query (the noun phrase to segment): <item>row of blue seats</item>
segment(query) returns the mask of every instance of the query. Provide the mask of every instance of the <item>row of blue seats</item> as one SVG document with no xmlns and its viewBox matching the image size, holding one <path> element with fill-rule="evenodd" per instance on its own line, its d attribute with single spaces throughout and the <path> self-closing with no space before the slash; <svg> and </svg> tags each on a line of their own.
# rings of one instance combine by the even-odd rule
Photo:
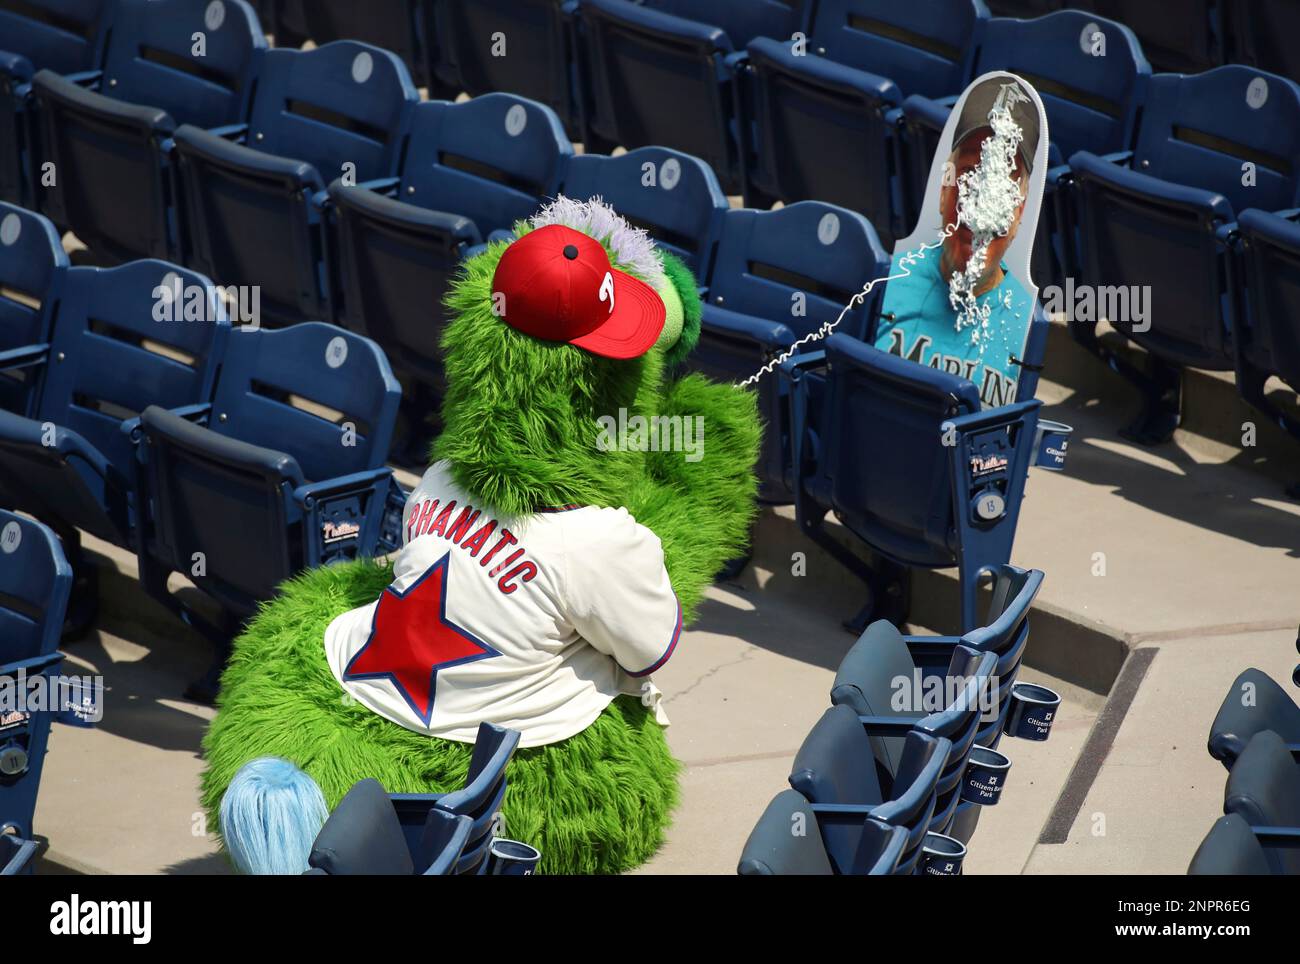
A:
<svg viewBox="0 0 1300 964">
<path fill-rule="evenodd" d="M 290 575 L 334 559 L 376 555 L 396 545 L 404 495 L 385 464 L 401 391 L 382 350 L 365 337 L 317 321 L 281 330 L 233 328 L 220 294 L 204 275 L 148 258 L 112 268 L 69 267 L 54 226 L 37 214 L 0 204 L 0 287 L 17 295 L 0 300 L 2 331 L 25 335 L 28 343 L 2 346 L 0 383 L 19 400 L 17 411 L 0 411 L 0 507 L 24 511 L 47 522 L 60 534 L 83 580 L 95 570 L 79 564 L 81 531 L 136 551 L 143 587 L 220 644 Z M 225 617 L 217 623 L 202 617 L 166 589 L 170 573 L 181 572 L 221 605 Z M 79 594 L 93 601 L 95 587 L 86 583 Z"/>
<path fill-rule="evenodd" d="M 1024 17 L 1037 16 L 1066 8 L 1090 11 L 1126 24 L 1137 34 L 1152 63 L 1163 71 L 1196 72 L 1229 63 L 1243 63 L 1300 80 L 1300 60 L 1283 38 L 1293 34 L 1300 21 L 1300 12 L 1290 0 L 1163 0 L 1159 4 L 1141 0 L 985 0 L 996 16 Z"/>
<path fill-rule="evenodd" d="M 885 241 L 915 220 L 942 125 L 957 92 L 971 76 L 993 69 L 1012 69 L 1037 84 L 1053 131 L 1047 190 L 1034 256 L 1035 277 L 1060 286 L 1074 337 L 1141 389 L 1144 407 L 1125 434 L 1148 444 L 1168 439 L 1181 413 L 1179 368 L 1189 366 L 1233 371 L 1244 399 L 1300 440 L 1300 422 L 1265 391 L 1270 376 L 1300 385 L 1300 348 L 1293 331 L 1300 231 L 1295 210 L 1300 203 L 1300 101 L 1295 83 L 1237 63 L 1198 76 L 1154 75 L 1132 29 L 1097 14 L 1114 14 L 1152 31 L 1186 29 L 1196 38 L 1220 36 L 1219 14 L 1236 24 L 1247 63 L 1286 67 L 1261 54 L 1288 14 L 1276 3 L 1239 4 L 1232 12 L 1194 0 L 1181 18 L 1124 3 L 1092 3 L 1027 20 L 989 18 L 979 0 L 955 0 L 936 17 L 934 7 L 834 0 L 804 11 L 811 55 L 802 56 L 770 26 L 749 22 L 734 29 L 751 33 L 747 54 L 723 58 L 745 90 L 729 93 L 713 71 L 692 71 L 663 57 L 634 56 L 681 33 L 686 65 L 696 28 L 672 20 L 681 10 L 618 7 L 598 60 L 623 65 L 590 70 L 592 86 L 616 117 L 637 117 L 620 128 L 594 126 L 587 146 L 655 142 L 693 149 L 725 172 L 743 165 L 747 200 L 755 207 L 812 196 L 867 213 Z M 1095 292 L 1150 293 L 1145 319 L 1107 319 L 1150 354 L 1145 370 L 1096 339 L 1097 316 L 1073 318 L 1072 282 Z M 671 97 L 624 104 L 636 90 L 671 91 L 674 70 L 682 87 Z M 1160 65 L 1190 70 L 1213 66 L 1215 57 L 1164 58 Z M 681 103 L 713 104 L 701 117 L 682 117 Z M 609 12 L 596 3 L 586 15 L 595 23 Z M 1057 4 L 1009 11 L 1042 14 Z M 736 143 L 731 153 L 718 147 L 729 135 Z M 708 7 L 690 14 L 708 20 Z"/>
<path fill-rule="evenodd" d="M 1276 681 L 1256 668 L 1244 670 L 1232 684 L 1212 724 L 1208 744 L 1209 753 L 1230 771 L 1225 789 L 1224 816 L 1215 823 L 1193 857 L 1188 872 L 1194 875 L 1300 875 L 1300 707 Z M 1300 686 L 1300 666 L 1293 675 L 1295 684 Z"/>
<path fill-rule="evenodd" d="M 1028 614 L 1044 577 L 1040 571 L 1000 567 L 986 625 L 958 637 L 903 636 L 889 621 L 874 622 L 853 646 L 838 668 L 831 694 L 832 703 L 797 751 L 787 789 L 774 799 L 757 822 L 740 858 L 739 873 L 746 875 L 795 874 L 916 874 L 928 834 L 942 834 L 967 844 L 978 822 L 980 806 L 963 798 L 962 787 L 972 750 L 998 747 L 1011 705 L 1011 694 L 1029 638 Z M 943 710 L 928 714 L 898 703 L 898 680 L 939 682 L 953 699 Z"/>
<path fill-rule="evenodd" d="M 763 194 L 789 201 L 814 197 L 862 210 L 881 228 L 895 229 L 887 214 L 898 213 L 906 229 L 914 212 L 878 208 L 891 196 L 872 185 L 855 184 L 847 166 L 810 151 L 784 158 L 785 142 L 794 136 L 827 135 L 841 142 L 846 154 L 882 184 L 890 180 L 889 127 L 864 139 L 866 151 L 855 150 L 877 111 L 896 119 L 899 97 L 955 95 L 971 77 L 991 68 L 1010 69 L 1063 85 L 1064 92 L 1098 96 L 1078 78 L 1082 27 L 1102 24 L 1108 43 L 1140 44 L 1160 70 L 1194 72 L 1225 63 L 1242 63 L 1300 79 L 1300 62 L 1278 39 L 1297 19 L 1287 0 L 1253 0 L 1229 5 L 1213 0 L 1175 0 L 1176 11 L 1133 0 L 983 2 L 938 0 L 909 7 L 869 0 L 823 0 L 819 4 L 740 0 L 645 0 L 568 0 L 389 0 L 389 16 L 369 18 L 344 0 L 309 4 L 288 42 L 307 34 L 319 43 L 349 37 L 405 52 L 424 46 L 435 53 L 431 93 L 515 91 L 555 108 L 571 135 L 595 150 L 655 143 L 676 147 L 705 158 L 720 172 L 730 194 L 744 190 L 752 207 Z M 989 20 L 989 9 L 1000 18 L 1036 17 L 1072 7 L 1076 13 L 1037 30 Z M 1093 128 L 1112 120 L 1103 94 L 1089 106 Z M 791 53 L 790 39 L 797 31 L 806 38 L 807 59 Z M 1115 75 L 1104 86 L 1122 89 L 1127 70 L 1108 60 Z M 849 130 L 828 115 L 855 111 L 857 123 Z M 652 97 L 625 89 L 651 81 Z"/>
</svg>

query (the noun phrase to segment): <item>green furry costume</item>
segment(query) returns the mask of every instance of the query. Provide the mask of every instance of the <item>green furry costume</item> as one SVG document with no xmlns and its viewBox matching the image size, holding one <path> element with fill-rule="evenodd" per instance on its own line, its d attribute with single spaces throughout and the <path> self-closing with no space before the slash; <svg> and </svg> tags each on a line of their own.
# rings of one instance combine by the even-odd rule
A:
<svg viewBox="0 0 1300 964">
<path fill-rule="evenodd" d="M 503 518 L 527 516 L 540 507 L 573 504 L 624 508 L 660 538 L 669 576 L 688 624 L 705 588 L 727 559 L 741 554 L 755 506 L 754 466 L 761 433 L 752 394 L 690 375 L 666 382 L 664 370 L 683 358 L 698 338 L 701 310 L 693 274 L 672 256 L 657 251 L 663 274 L 653 278 L 621 259 L 617 239 L 601 222 L 569 223 L 601 241 L 615 266 L 656 286 L 669 315 L 659 345 L 631 361 L 602 358 L 566 344 L 539 341 L 511 328 L 492 314 L 492 280 L 507 243 L 499 241 L 468 262 L 446 300 L 454 315 L 443 336 L 448 390 L 443 403 L 443 432 L 433 445 L 433 459 L 450 461 L 456 483 Z M 374 776 L 390 792 L 441 792 L 462 786 L 473 747 L 411 731 L 348 699 L 329 669 L 322 646 L 325 629 L 338 614 L 374 601 L 392 579 L 392 567 L 372 560 L 309 571 L 286 584 L 236 641 L 218 701 L 219 711 L 204 740 L 203 804 L 215 827 L 222 794 L 242 763 L 269 754 L 293 761 L 316 780 L 332 808 L 358 779 Z M 653 713 L 634 698 L 618 697 L 587 730 L 559 743 L 518 750 L 509 766 L 503 812 L 508 835 L 540 848 L 543 873 L 616 873 L 638 866 L 658 849 L 678 797 L 678 768 Z M 622 410 L 645 416 L 704 416 L 706 445 L 702 459 L 691 463 L 675 452 L 603 450 L 595 444 L 599 417 Z"/>
</svg>

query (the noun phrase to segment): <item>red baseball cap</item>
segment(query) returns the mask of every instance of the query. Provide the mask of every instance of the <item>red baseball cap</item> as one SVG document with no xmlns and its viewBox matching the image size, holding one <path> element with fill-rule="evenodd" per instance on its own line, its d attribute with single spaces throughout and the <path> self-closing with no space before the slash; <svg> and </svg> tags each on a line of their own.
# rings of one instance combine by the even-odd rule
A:
<svg viewBox="0 0 1300 964">
<path fill-rule="evenodd" d="M 538 339 L 568 343 L 605 358 L 626 359 L 641 356 L 655 344 L 665 323 L 666 309 L 661 297 L 649 284 L 612 267 L 603 245 L 586 234 L 563 225 L 550 225 L 532 231 L 510 244 L 500 259 L 493 280 L 493 293 L 504 297 L 500 317 L 513 328 Z"/>
</svg>

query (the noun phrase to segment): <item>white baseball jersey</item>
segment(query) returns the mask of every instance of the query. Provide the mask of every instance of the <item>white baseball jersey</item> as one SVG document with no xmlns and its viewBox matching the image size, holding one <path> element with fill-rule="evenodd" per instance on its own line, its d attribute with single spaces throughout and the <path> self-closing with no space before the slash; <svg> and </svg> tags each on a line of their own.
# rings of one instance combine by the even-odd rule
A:
<svg viewBox="0 0 1300 964">
<path fill-rule="evenodd" d="M 404 515 L 403 547 L 395 560 L 394 580 L 375 602 L 340 615 L 328 626 L 323 643 L 331 670 L 350 696 L 391 721 L 432 736 L 472 743 L 482 720 L 521 730 L 523 747 L 551 744 L 581 732 L 620 694 L 640 695 L 666 724 L 658 704 L 659 692 L 646 677 L 669 659 L 681 633 L 682 613 L 665 568 L 660 540 L 624 509 L 563 506 L 508 523 L 475 506 L 453 481 L 447 464 L 432 465 L 409 498 Z"/>
</svg>

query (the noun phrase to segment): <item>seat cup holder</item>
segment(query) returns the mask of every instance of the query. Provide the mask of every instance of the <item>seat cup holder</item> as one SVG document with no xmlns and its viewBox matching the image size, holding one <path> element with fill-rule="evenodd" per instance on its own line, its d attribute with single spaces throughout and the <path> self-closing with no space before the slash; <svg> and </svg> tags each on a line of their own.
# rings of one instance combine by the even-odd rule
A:
<svg viewBox="0 0 1300 964">
<path fill-rule="evenodd" d="M 541 855 L 537 849 L 525 843 L 505 838 L 497 838 L 492 841 L 487 859 L 487 875 L 534 875 Z"/>
<path fill-rule="evenodd" d="M 930 832 L 925 835 L 922 847 L 922 855 L 918 872 L 923 875 L 962 875 L 962 863 L 967 852 L 966 845 L 955 838 L 942 834 Z"/>
<path fill-rule="evenodd" d="M 1034 449 L 1036 466 L 1053 471 L 1062 471 L 1065 466 L 1069 439 L 1073 431 L 1072 427 L 1063 423 L 1040 419 L 1037 423 Z"/>
<path fill-rule="evenodd" d="M 1061 696 L 1046 686 L 1019 682 L 1013 685 L 1010 697 L 1010 705 L 1003 732 L 1013 737 L 1035 741 L 1046 741 L 1060 706 Z"/>
<path fill-rule="evenodd" d="M 1011 763 L 1010 759 L 999 752 L 983 746 L 976 745 L 971 750 L 964 773 L 961 791 L 961 800 L 983 806 L 993 806 L 998 803 Z"/>
</svg>

